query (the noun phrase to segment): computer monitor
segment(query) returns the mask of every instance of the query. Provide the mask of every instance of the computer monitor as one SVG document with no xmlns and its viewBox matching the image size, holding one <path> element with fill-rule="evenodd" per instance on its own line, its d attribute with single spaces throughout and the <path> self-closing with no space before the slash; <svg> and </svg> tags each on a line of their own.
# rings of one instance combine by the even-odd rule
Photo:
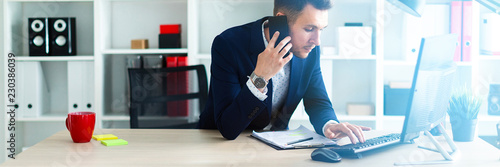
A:
<svg viewBox="0 0 500 167">
<path fill-rule="evenodd" d="M 406 112 L 405 120 L 401 138 L 401 141 L 407 142 L 418 137 L 421 131 L 429 131 L 437 125 L 444 121 L 449 100 L 451 96 L 451 89 L 456 69 L 456 64 L 453 60 L 456 47 L 457 34 L 450 34 L 446 35 L 422 38 L 420 49 L 414 73 L 413 80 Z"/>
<path fill-rule="evenodd" d="M 419 137 L 420 133 L 423 132 L 430 137 L 433 143 L 446 160 L 452 160 L 450 154 L 439 145 L 429 132 L 433 128 L 437 126 L 440 130 L 445 131 L 441 124 L 445 121 L 445 117 L 452 91 L 451 89 L 456 69 L 456 64 L 453 60 L 456 47 L 456 43 L 458 36 L 455 34 L 449 34 L 424 38 L 421 41 L 420 50 L 415 68 L 413 80 L 403 128 L 401 135 L 401 142 L 408 142 Z M 446 133 L 443 133 L 454 153 L 456 150 L 456 146 Z M 437 151 L 429 148 L 423 148 L 428 150 Z"/>
</svg>

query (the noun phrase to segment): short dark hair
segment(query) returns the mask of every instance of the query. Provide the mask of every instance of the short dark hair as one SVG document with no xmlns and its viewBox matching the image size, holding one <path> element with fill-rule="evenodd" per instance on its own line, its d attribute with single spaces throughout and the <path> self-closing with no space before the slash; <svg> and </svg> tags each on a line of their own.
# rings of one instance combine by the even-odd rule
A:
<svg viewBox="0 0 500 167">
<path fill-rule="evenodd" d="M 330 0 L 274 0 L 274 9 L 273 13 L 275 17 L 278 12 L 283 12 L 288 17 L 288 21 L 292 23 L 294 23 L 298 17 L 299 15 L 307 4 L 310 4 L 317 9 L 322 10 L 327 10 L 331 8 L 332 6 Z"/>
</svg>

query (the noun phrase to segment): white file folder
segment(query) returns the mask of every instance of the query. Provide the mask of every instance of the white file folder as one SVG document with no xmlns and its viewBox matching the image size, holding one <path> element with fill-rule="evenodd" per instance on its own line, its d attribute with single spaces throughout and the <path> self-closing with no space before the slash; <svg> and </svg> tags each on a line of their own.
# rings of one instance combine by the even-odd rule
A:
<svg viewBox="0 0 500 167">
<path fill-rule="evenodd" d="M 372 27 L 358 27 L 354 26 L 352 27 L 338 27 L 338 36 L 339 56 L 350 58 L 349 57 L 372 56 Z"/>
<path fill-rule="evenodd" d="M 94 77 L 93 62 L 85 62 L 87 61 L 80 62 L 76 62 L 68 61 L 68 71 L 67 75 L 68 81 L 68 112 L 87 111 L 94 111 Z"/>
<path fill-rule="evenodd" d="M 16 101 L 19 106 L 18 111 L 19 117 L 24 118 L 29 118 L 38 117 L 42 115 L 42 113 L 46 112 L 50 109 L 49 96 L 49 92 L 43 72 L 42 67 L 40 62 L 18 62 L 17 82 L 16 97 Z"/>
<path fill-rule="evenodd" d="M 485 13 L 481 15 L 480 36 L 481 43 L 480 48 L 482 54 L 493 55 L 500 55 L 500 43 L 500 32 L 498 29 L 500 26 L 500 16 L 499 14 L 491 13 Z"/>
<path fill-rule="evenodd" d="M 420 47 L 421 39 L 424 37 L 426 37 L 447 34 L 450 33 L 450 5 L 426 5 L 422 17 L 419 18 L 411 15 L 405 15 L 405 21 L 403 31 L 403 37 L 405 40 L 404 47 L 407 61 L 415 62 L 418 56 Z"/>
</svg>

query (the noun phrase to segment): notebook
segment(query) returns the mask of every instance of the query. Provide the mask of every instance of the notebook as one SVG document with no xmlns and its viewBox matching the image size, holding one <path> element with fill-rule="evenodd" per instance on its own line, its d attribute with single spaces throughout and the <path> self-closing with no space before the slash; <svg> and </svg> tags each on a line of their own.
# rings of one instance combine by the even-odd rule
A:
<svg viewBox="0 0 500 167">
<path fill-rule="evenodd" d="M 286 149 L 309 148 L 315 148 L 336 145 L 336 142 L 331 139 L 329 139 L 314 132 L 301 125 L 300 127 L 294 130 L 280 131 L 273 131 L 259 132 L 253 131 L 251 136 L 267 144 L 276 149 L 281 150 Z"/>
</svg>

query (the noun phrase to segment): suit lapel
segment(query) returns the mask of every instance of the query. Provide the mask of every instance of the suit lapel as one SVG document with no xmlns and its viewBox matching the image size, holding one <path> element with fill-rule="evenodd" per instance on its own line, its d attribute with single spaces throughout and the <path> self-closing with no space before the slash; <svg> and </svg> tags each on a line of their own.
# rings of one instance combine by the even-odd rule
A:
<svg viewBox="0 0 500 167">
<path fill-rule="evenodd" d="M 300 78 L 302 78 L 302 72 L 304 61 L 305 60 L 297 57 L 291 59 L 290 79 L 288 90 L 288 92 L 284 106 L 289 106 L 292 101 L 296 95 L 299 85 L 300 82 L 301 84 Z"/>
</svg>

